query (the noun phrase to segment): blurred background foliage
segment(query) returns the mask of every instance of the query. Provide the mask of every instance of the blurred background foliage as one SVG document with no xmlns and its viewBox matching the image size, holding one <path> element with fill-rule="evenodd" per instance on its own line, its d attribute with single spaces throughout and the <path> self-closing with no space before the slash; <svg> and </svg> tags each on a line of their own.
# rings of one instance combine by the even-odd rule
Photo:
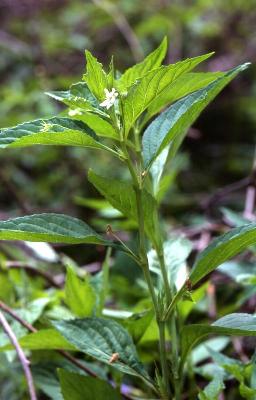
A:
<svg viewBox="0 0 256 400">
<path fill-rule="evenodd" d="M 193 241 L 194 251 L 203 248 L 213 234 L 222 230 L 220 208 L 224 206 L 242 212 L 245 200 L 245 185 L 238 186 L 238 191 L 216 190 L 250 176 L 253 163 L 256 125 L 256 34 L 256 0 L 149 0 L 145 2 L 126 0 L 114 1 L 106 0 L 0 0 L 0 98 L 0 128 L 42 117 L 48 117 L 63 111 L 60 106 L 43 93 L 52 90 L 65 90 L 72 83 L 80 80 L 85 68 L 84 49 L 90 49 L 106 67 L 114 54 L 115 64 L 120 71 L 128 67 L 154 49 L 166 34 L 169 40 L 167 63 L 213 51 L 217 53 L 200 68 L 206 71 L 224 70 L 251 60 L 252 66 L 232 82 L 203 114 L 189 132 L 179 155 L 166 173 L 166 183 L 171 186 L 164 196 L 162 208 L 168 232 L 170 224 L 186 234 Z M 125 240 L 125 230 L 133 227 L 132 223 L 120 217 L 115 210 L 99 198 L 98 194 L 86 180 L 88 167 L 97 164 L 97 171 L 106 175 L 106 164 L 112 174 L 124 178 L 120 165 L 104 154 L 100 157 L 94 151 L 76 148 L 33 147 L 21 150 L 0 151 L 0 218 L 45 211 L 62 212 L 82 218 L 104 232 L 109 221 Z M 61 288 L 64 280 L 63 267 L 67 262 L 64 256 L 53 253 L 51 248 L 35 249 L 28 248 L 23 244 L 15 245 L 1 244 L 0 261 L 9 260 L 10 272 L 1 271 L 0 288 L 1 300 L 23 307 L 45 297 L 45 278 L 36 280 L 18 270 L 10 260 L 17 260 L 48 272 L 54 272 L 59 280 L 56 288 Z M 204 318 L 214 319 L 218 309 L 218 316 L 242 307 L 247 312 L 255 312 L 255 270 L 245 277 L 240 263 L 255 263 L 255 255 L 248 254 L 236 264 L 223 266 L 221 273 L 216 272 L 211 283 L 207 282 L 196 294 L 200 300 L 190 318 L 193 322 Z M 148 302 L 144 298 L 146 289 L 140 273 L 130 260 L 119 254 L 111 271 L 111 306 L 126 309 L 135 303 L 134 312 L 144 311 Z M 62 305 L 63 293 L 58 290 L 48 289 L 48 304 L 39 303 L 26 314 L 32 323 L 41 317 L 45 309 L 44 320 L 64 317 L 68 311 Z M 72 248 L 60 247 L 58 254 L 66 253 L 81 266 L 86 265 L 86 272 L 98 272 L 105 252 L 100 248 L 76 246 Z M 20 378 L 10 377 L 6 371 L 10 366 L 9 359 L 1 358 L 3 365 L 0 373 L 2 382 L 7 374 L 11 380 L 0 389 L 0 399 L 21 399 L 24 392 L 24 385 L 20 387 Z M 150 326 L 140 343 L 140 355 L 144 361 L 153 361 L 157 356 L 157 346 L 151 347 L 157 338 L 154 324 L 149 320 Z M 226 210 L 223 218 L 232 226 L 240 224 L 238 216 Z M 56 384 L 44 373 L 44 389 L 49 386 L 53 392 L 52 398 L 57 399 Z M 256 343 L 246 339 L 243 351 L 252 352 Z M 200 348 L 195 355 L 198 363 L 206 359 L 207 355 Z M 231 348 L 229 340 L 221 338 L 218 349 Z M 184 319 L 191 313 L 190 303 L 184 306 Z M 213 302 L 210 295 L 218 282 L 217 295 Z M 234 399 L 237 394 L 231 387 L 229 399 Z M 92 280 L 97 289 L 97 273 Z M 53 366 L 48 364 L 50 377 Z M 230 291 L 225 290 L 228 279 Z M 237 348 L 232 355 L 240 355 Z"/>
</svg>

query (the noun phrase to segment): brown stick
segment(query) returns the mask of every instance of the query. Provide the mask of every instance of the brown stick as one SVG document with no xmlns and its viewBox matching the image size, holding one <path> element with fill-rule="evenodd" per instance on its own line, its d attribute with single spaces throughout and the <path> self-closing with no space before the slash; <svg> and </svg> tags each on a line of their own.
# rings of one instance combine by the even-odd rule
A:
<svg viewBox="0 0 256 400">
<path fill-rule="evenodd" d="M 37 400 L 36 392 L 35 389 L 33 379 L 29 365 L 30 364 L 25 355 L 11 327 L 6 319 L 2 313 L 1 311 L 0 313 L 0 324 L 2 325 L 3 329 L 9 338 L 14 347 L 22 365 L 26 379 L 28 387 L 30 398 L 32 400 Z"/>
<path fill-rule="evenodd" d="M 256 198 L 256 147 L 252 165 L 251 179 L 251 183 L 250 184 L 247 188 L 245 200 L 244 214 L 243 212 L 244 217 L 249 219 L 250 220 L 254 220 L 255 219 L 254 210 Z"/>
</svg>

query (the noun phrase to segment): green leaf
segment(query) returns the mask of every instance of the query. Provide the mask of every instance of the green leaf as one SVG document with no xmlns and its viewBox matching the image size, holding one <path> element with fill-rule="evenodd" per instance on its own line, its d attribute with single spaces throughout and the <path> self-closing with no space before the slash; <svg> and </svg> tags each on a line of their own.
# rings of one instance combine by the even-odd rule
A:
<svg viewBox="0 0 256 400">
<path fill-rule="evenodd" d="M 91 92 L 85 82 L 79 82 L 70 86 L 69 90 L 65 91 L 58 91 L 46 92 L 46 94 L 56 100 L 60 101 L 68 106 L 76 108 L 80 108 L 84 110 L 95 111 L 99 108 L 99 103 L 95 96 Z"/>
<path fill-rule="evenodd" d="M 144 164 L 146 168 L 150 167 L 152 163 L 165 147 L 169 145 L 173 140 L 177 138 L 182 140 L 186 132 L 202 111 L 231 80 L 241 71 L 248 67 L 248 63 L 237 67 L 229 71 L 204 88 L 197 91 L 183 98 L 172 105 L 155 119 L 147 128 L 144 133 L 142 142 L 143 146 L 143 152 Z"/>
<path fill-rule="evenodd" d="M 153 319 L 155 313 L 151 310 L 143 312 L 134 314 L 130 317 L 126 318 L 123 322 L 124 327 L 128 330 L 132 337 L 136 345 L 138 343 L 143 336 L 149 326 L 149 325 Z"/>
<path fill-rule="evenodd" d="M 86 318 L 84 319 L 80 319 L 65 321 L 54 322 L 54 326 L 63 336 L 67 340 L 80 351 L 100 361 L 116 368 L 120 371 L 127 374 L 138 376 L 144 379 L 149 380 L 148 374 L 141 363 L 138 358 L 135 347 L 130 336 L 124 328 L 115 321 L 101 318 Z M 118 359 L 114 362 L 110 363 L 111 358 L 115 352 L 119 354 Z"/>
<path fill-rule="evenodd" d="M 217 334 L 233 336 L 256 336 L 256 316 L 248 314 L 242 313 L 233 313 L 225 316 L 216 321 L 211 325 L 196 324 L 190 325 L 185 326 L 182 330 L 181 335 L 182 363 L 184 363 L 186 358 L 187 354 L 194 345 L 200 340 L 204 337 L 210 334 Z"/>
<path fill-rule="evenodd" d="M 152 101 L 158 98 L 166 88 L 172 84 L 179 76 L 193 69 L 198 64 L 211 56 L 212 53 L 186 60 L 168 66 L 162 66 L 149 72 L 131 87 L 123 101 L 124 129 L 127 137 L 130 129 L 139 116 L 149 107 Z"/>
<path fill-rule="evenodd" d="M 94 290 L 90 284 L 86 276 L 83 281 L 77 276 L 74 270 L 70 267 L 68 267 L 67 272 L 65 286 L 65 299 L 66 303 L 74 314 L 79 317 L 84 317 L 91 316 L 93 312 L 95 306 L 96 300 L 96 295 Z"/>
<path fill-rule="evenodd" d="M 37 214 L 11 219 L 4 221 L 0 221 L 0 240 L 17 240 L 36 241 L 58 243 L 64 243 L 73 244 L 86 243 L 111 245 L 111 242 L 105 240 L 84 222 L 76 218 L 60 214 L 49 214 L 45 213 L 43 214 Z"/>
<path fill-rule="evenodd" d="M 98 115 L 93 113 L 87 112 L 88 113 L 84 113 L 81 115 L 77 115 L 76 118 L 88 125 L 98 136 L 110 138 L 115 140 L 119 140 L 117 133 L 110 123 Z"/>
<path fill-rule="evenodd" d="M 96 58 L 88 51 L 85 52 L 86 56 L 86 62 L 87 60 L 86 69 L 86 73 L 83 77 L 83 79 L 87 84 L 91 92 L 95 95 L 97 99 L 101 101 L 105 99 L 105 94 L 104 89 L 109 87 L 108 86 L 108 82 L 107 75 L 104 71 L 102 67 L 102 64 L 98 62 Z"/>
<path fill-rule="evenodd" d="M 136 194 L 132 184 L 128 182 L 120 181 L 115 179 L 111 179 L 100 176 L 96 174 L 91 170 L 89 170 L 88 177 L 89 180 L 97 189 L 109 202 L 112 206 L 121 212 L 127 217 L 133 220 L 138 221 L 137 213 L 136 198 Z M 155 223 L 156 219 L 156 206 L 154 198 L 150 195 L 147 191 L 143 190 L 142 197 L 143 208 L 144 214 L 144 220 L 146 232 L 150 239 L 155 243 L 157 242 L 156 235 Z"/>
<path fill-rule="evenodd" d="M 170 104 L 185 96 L 206 86 L 218 78 L 222 77 L 225 74 L 222 72 L 200 72 L 196 73 L 192 72 L 190 73 L 186 73 L 182 75 L 163 91 L 162 94 L 152 101 L 143 119 L 143 125 L 151 118 L 165 107 Z"/>
<path fill-rule="evenodd" d="M 226 261 L 237 254 L 241 252 L 248 247 L 256 243 L 256 223 L 252 223 L 241 227 L 235 228 L 215 239 L 205 250 L 201 252 L 194 265 L 190 275 L 190 279 L 192 284 L 194 285 L 209 273 Z"/>
<path fill-rule="evenodd" d="M 73 120 L 69 118 L 64 118 L 55 117 L 48 119 L 40 119 L 17 125 L 17 126 L 0 130 L 0 148 L 13 147 L 21 147 L 42 144 L 40 145 L 47 145 L 76 146 L 95 148 L 107 150 L 113 152 L 111 149 L 99 142 L 97 135 L 84 123 L 81 121 Z"/>
<path fill-rule="evenodd" d="M 122 91 L 126 91 L 130 86 L 136 82 L 136 80 L 144 76 L 148 72 L 153 69 L 155 69 L 160 66 L 166 54 L 167 48 L 167 41 L 166 37 L 165 37 L 159 47 L 151 53 L 141 62 L 137 64 L 126 70 L 124 74 L 116 82 L 118 89 Z"/>
<path fill-rule="evenodd" d="M 19 342 L 22 348 L 26 350 L 56 350 L 60 349 L 69 350 L 77 350 L 73 345 L 62 336 L 59 332 L 54 329 L 45 329 L 37 332 L 26 335 L 19 339 Z M 10 344 L 0 347 L 0 352 L 8 351 L 13 349 L 13 345 Z"/>
<path fill-rule="evenodd" d="M 58 374 L 60 379 L 61 387 L 61 391 L 65 400 L 121 400 L 121 395 L 109 384 L 105 381 L 88 376 L 77 374 L 63 369 L 59 369 Z"/>
</svg>

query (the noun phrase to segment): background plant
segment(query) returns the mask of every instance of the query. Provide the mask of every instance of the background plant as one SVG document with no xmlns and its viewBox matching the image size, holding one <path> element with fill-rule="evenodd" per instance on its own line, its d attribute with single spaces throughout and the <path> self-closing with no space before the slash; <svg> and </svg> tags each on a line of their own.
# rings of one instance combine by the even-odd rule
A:
<svg viewBox="0 0 256 400">
<path fill-rule="evenodd" d="M 89 147 L 107 152 L 118 159 L 121 166 L 126 164 L 132 182 L 107 179 L 92 171 L 89 172 L 89 179 L 110 204 L 138 226 L 138 243 L 125 244 L 110 225 L 107 230 L 110 240 L 104 238 L 80 221 L 63 215 L 45 214 L 13 219 L 1 223 L 1 239 L 9 239 L 50 241 L 57 243 L 91 243 L 114 247 L 121 250 L 137 264 L 144 276 L 151 299 L 148 308 L 142 307 L 143 313 L 131 322 L 124 320 L 124 324 L 137 340 L 144 334 L 146 329 L 154 320 L 158 327 L 161 371 L 156 373 L 155 382 L 138 360 L 129 335 L 122 327 L 113 321 L 101 318 L 107 290 L 109 254 L 107 255 L 102 272 L 93 283 L 79 281 L 73 269 L 69 267 L 65 289 L 65 300 L 72 314 L 84 318 L 79 320 L 62 320 L 54 324 L 56 330 L 42 330 L 20 340 L 23 347 L 30 349 L 77 349 L 125 373 L 141 377 L 148 388 L 163 398 L 180 398 L 184 379 L 184 366 L 191 347 L 201 338 L 212 333 L 255 336 L 255 318 L 247 314 L 231 314 L 216 321 L 211 325 L 185 325 L 181 307 L 185 300 L 193 301 L 191 293 L 193 287 L 220 264 L 255 242 L 255 224 L 244 225 L 219 238 L 203 251 L 195 262 L 190 276 L 186 278 L 184 263 L 191 250 L 189 242 L 180 238 L 168 240 L 158 215 L 158 210 L 162 195 L 168 188 L 168 179 L 161 177 L 167 160 L 171 161 L 176 154 L 187 130 L 207 104 L 241 71 L 246 68 L 246 63 L 225 73 L 191 73 L 190 71 L 211 54 L 190 59 L 168 66 L 161 66 L 167 47 L 166 40 L 142 62 L 129 69 L 118 79 L 112 61 L 108 73 L 104 72 L 101 65 L 90 53 L 86 53 L 87 69 L 82 82 L 71 86 L 66 92 L 50 92 L 51 96 L 69 106 L 68 112 L 62 116 L 44 120 L 37 120 L 1 131 L 1 147 L 20 147 L 36 144 L 53 144 Z M 216 398 L 223 387 L 223 363 L 220 363 L 217 384 L 214 380 L 199 396 L 203 398 Z M 75 377 L 62 370 L 60 377 L 63 396 L 69 398 L 76 395 L 70 383 Z M 243 391 L 251 395 L 255 391 L 245 382 L 244 371 L 237 378 Z M 173 261 L 174 253 L 180 245 L 182 255 L 177 266 Z M 171 358 L 167 353 L 165 344 L 167 331 L 171 341 Z M 152 117 L 170 103 L 174 103 L 151 122 Z M 91 380 L 78 377 L 86 388 Z M 148 254 L 150 242 L 154 248 Z M 103 382 L 102 391 L 107 390 Z M 104 334 L 95 335 L 103 330 Z"/>
</svg>

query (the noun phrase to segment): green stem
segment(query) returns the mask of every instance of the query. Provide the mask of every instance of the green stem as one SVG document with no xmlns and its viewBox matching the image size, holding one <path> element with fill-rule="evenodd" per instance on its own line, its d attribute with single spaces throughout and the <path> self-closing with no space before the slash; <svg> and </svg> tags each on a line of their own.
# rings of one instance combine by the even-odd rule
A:
<svg viewBox="0 0 256 400">
<path fill-rule="evenodd" d="M 170 398 L 170 394 L 169 377 L 167 360 L 166 356 L 165 339 L 165 322 L 160 321 L 160 316 L 157 297 L 156 295 L 154 286 L 151 278 L 148 261 L 146 247 L 146 242 L 144 222 L 144 216 L 142 200 L 142 183 L 141 176 L 138 177 L 137 173 L 133 166 L 128 152 L 124 142 L 122 145 L 122 150 L 126 157 L 126 162 L 133 180 L 134 188 L 136 196 L 136 201 L 138 220 L 139 242 L 139 250 L 140 266 L 142 267 L 143 271 L 148 287 L 152 300 L 158 325 L 159 331 L 159 346 L 161 367 L 164 384 L 164 389 L 169 399 Z"/>
<path fill-rule="evenodd" d="M 159 261 L 161 271 L 163 280 L 166 298 L 168 305 L 171 303 L 171 300 L 173 296 L 173 291 L 170 285 L 167 270 L 166 268 L 164 256 L 162 243 L 160 244 L 161 248 L 156 249 L 157 254 Z"/>
<path fill-rule="evenodd" d="M 163 377 L 164 386 L 166 391 L 166 395 L 167 395 L 169 400 L 171 395 L 169 381 L 169 375 L 168 370 L 169 370 L 167 362 L 166 354 L 166 350 L 165 343 L 166 343 L 165 336 L 165 322 L 161 321 L 158 322 L 159 334 L 159 343 L 160 359 Z"/>
</svg>

